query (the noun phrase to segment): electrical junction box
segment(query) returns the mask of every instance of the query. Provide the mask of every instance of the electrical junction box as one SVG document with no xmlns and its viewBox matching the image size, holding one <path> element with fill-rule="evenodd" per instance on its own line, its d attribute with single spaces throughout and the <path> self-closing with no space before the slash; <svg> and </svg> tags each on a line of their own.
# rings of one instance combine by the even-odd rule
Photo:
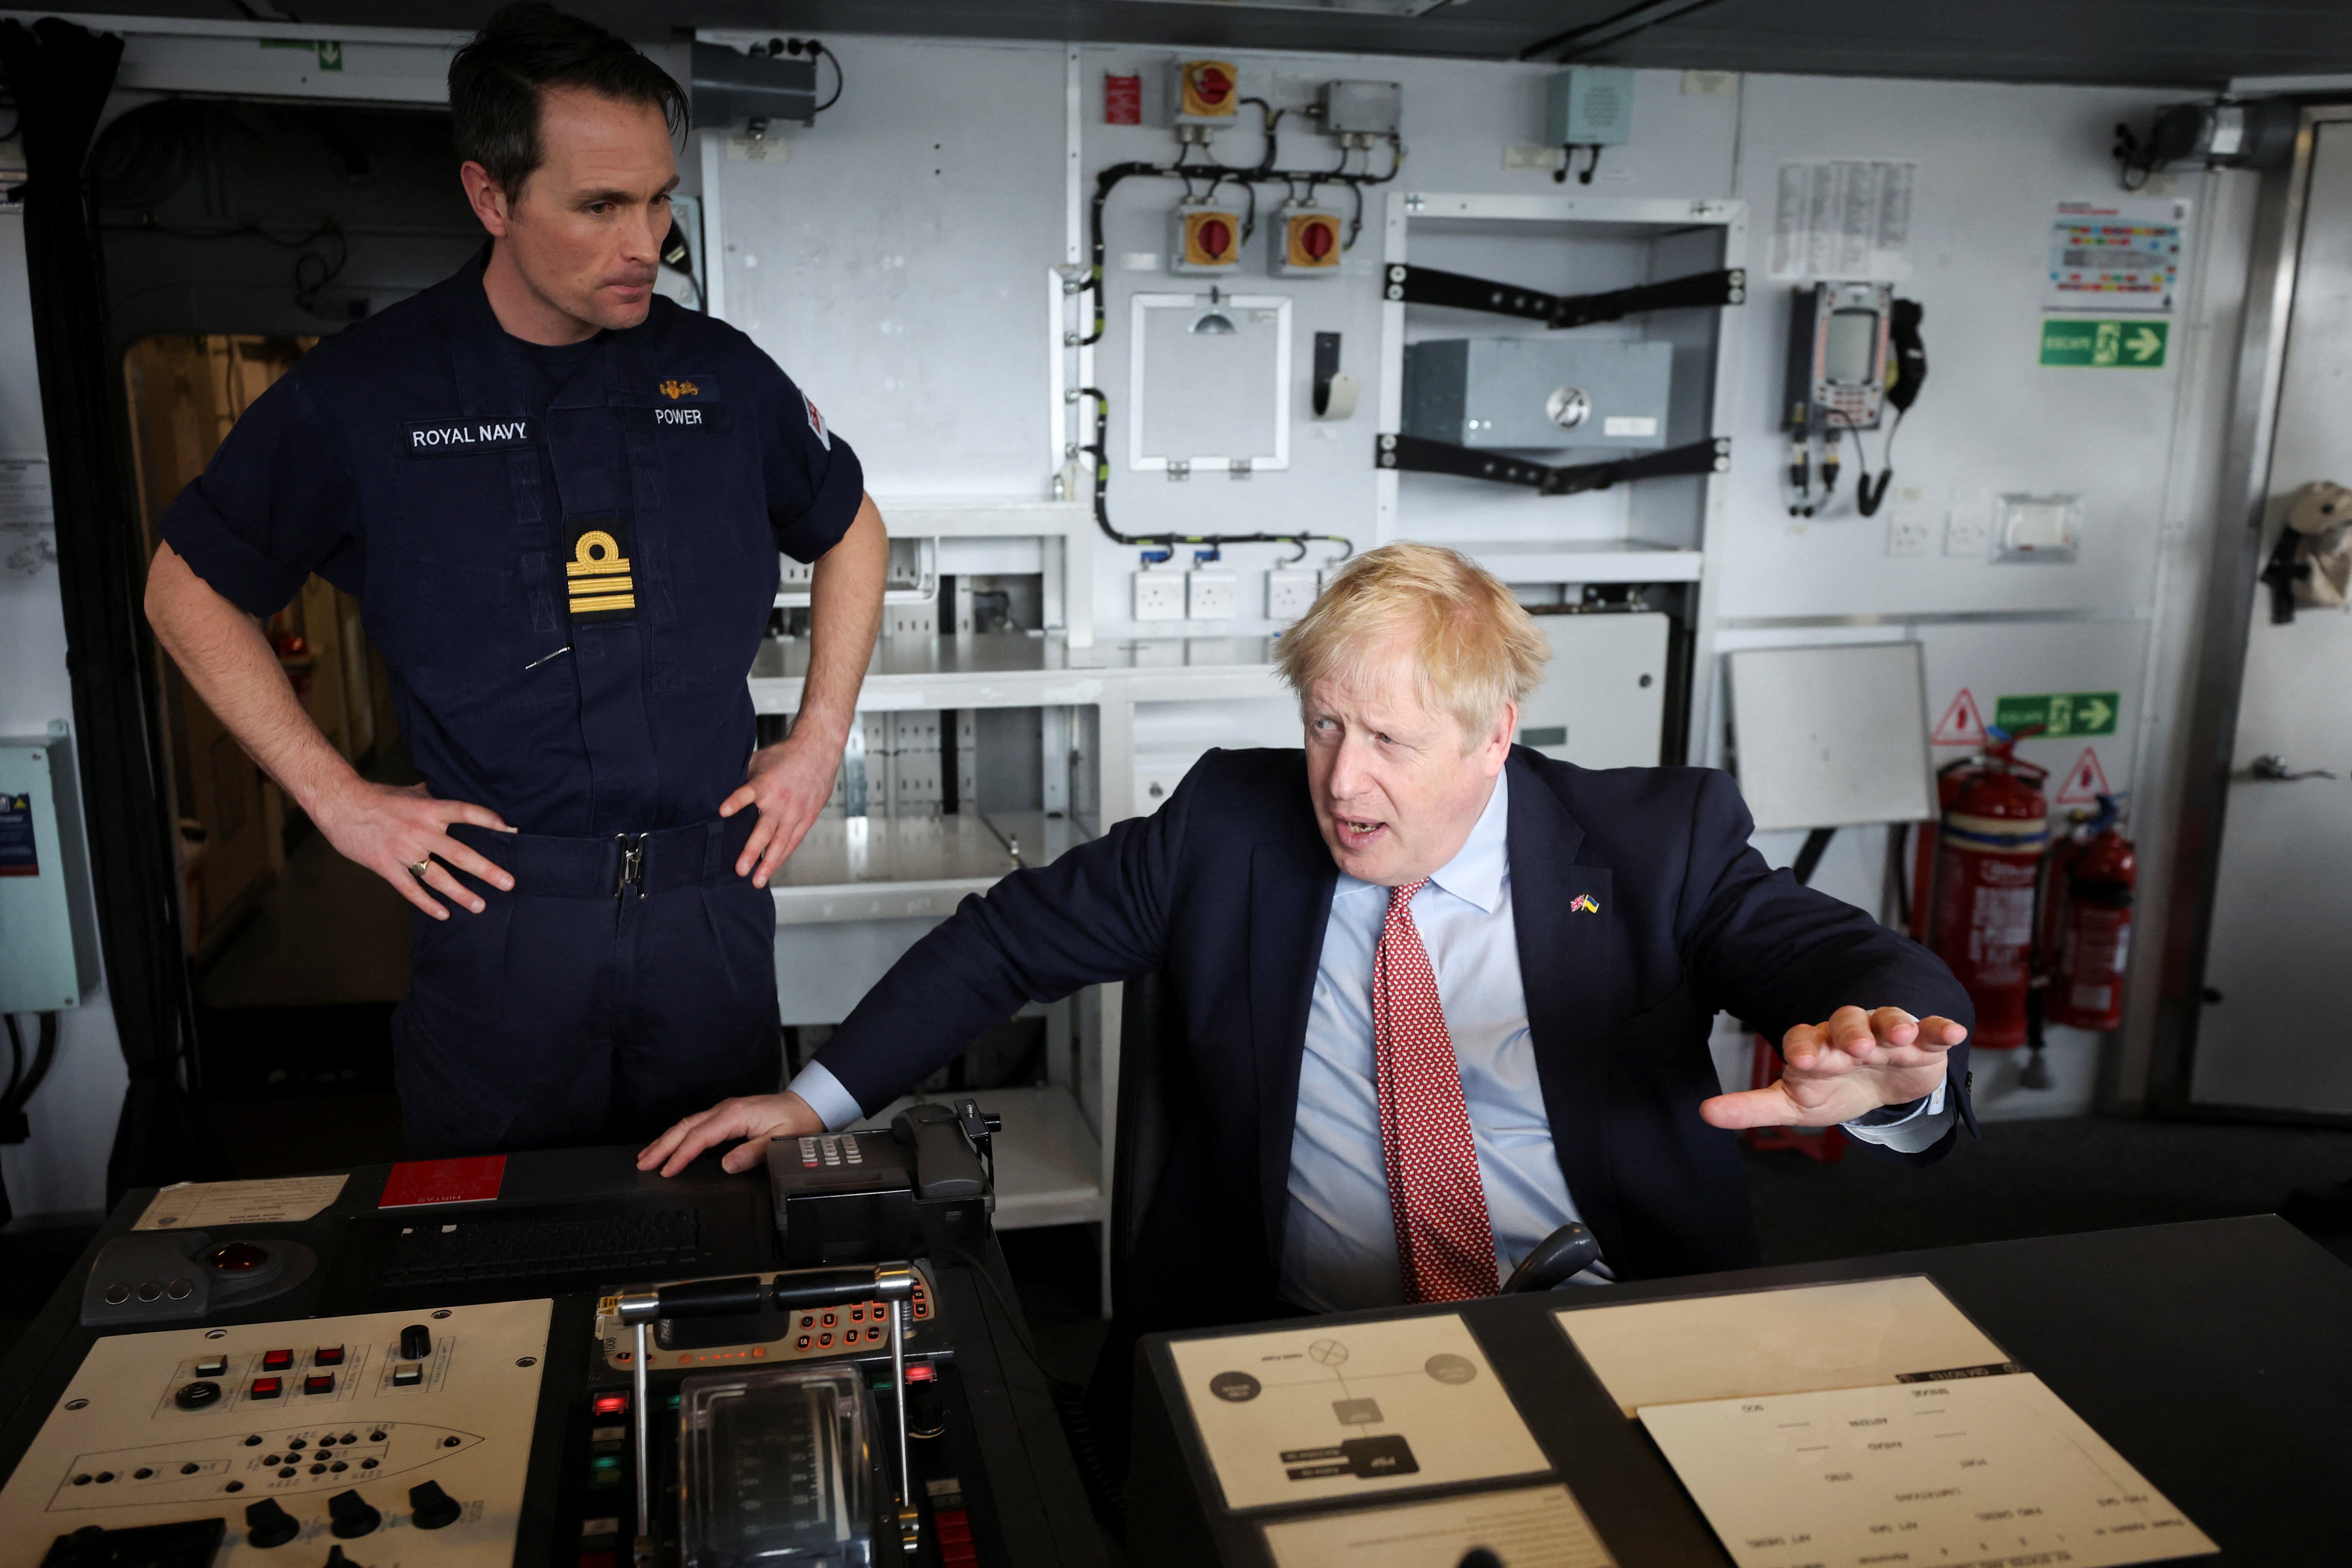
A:
<svg viewBox="0 0 2352 1568">
<path fill-rule="evenodd" d="M 1176 621 L 1187 618 L 1186 574 L 1171 563 L 1148 563 L 1133 574 L 1134 592 L 1133 618 L 1137 621 Z"/>
<path fill-rule="evenodd" d="M 79 808 L 68 741 L 64 736 L 0 739 L 0 1012 L 38 1012 L 75 1008 L 97 984 L 95 928 L 80 839 Z"/>
<path fill-rule="evenodd" d="M 1241 213 L 1235 208 L 1202 203 L 1181 203 L 1174 211 L 1171 221 L 1171 269 L 1175 272 L 1206 276 L 1238 272 L 1243 224 Z"/>
<path fill-rule="evenodd" d="M 1148 816 L 1159 809 L 1209 748 L 1196 743 L 1181 749 L 1137 751 L 1133 759 L 1133 797 L 1130 816 Z"/>
<path fill-rule="evenodd" d="M 1621 145 L 1630 142 L 1635 72 L 1631 68 L 1575 67 L 1547 79 L 1545 107 L 1545 142 L 1553 146 Z"/>
<path fill-rule="evenodd" d="M 1343 249 L 1343 228 L 1338 215 L 1307 204 L 1285 203 L 1268 226 L 1269 270 L 1273 275 L 1289 277 L 1325 277 L 1338 275 Z"/>
<path fill-rule="evenodd" d="M 698 128 L 730 126 L 755 121 L 792 121 L 806 126 L 814 125 L 816 66 L 814 54 L 802 58 L 744 54 L 721 45 L 696 41 L 691 47 L 691 119 Z"/>
<path fill-rule="evenodd" d="M 1171 98 L 1177 124 L 1224 124 L 1234 120 L 1243 90 L 1239 68 L 1234 61 L 1208 58 L 1177 60 L 1171 65 L 1174 75 Z"/>
<path fill-rule="evenodd" d="M 1197 566 L 1184 574 L 1186 618 L 1195 620 L 1229 620 L 1238 612 L 1239 580 L 1237 573 L 1216 567 Z"/>
<path fill-rule="evenodd" d="M 1312 605 L 1319 592 L 1319 574 L 1310 569 L 1276 567 L 1268 571 L 1265 577 L 1265 615 L 1267 619 L 1286 625 L 1302 617 Z"/>
<path fill-rule="evenodd" d="M 1670 343 L 1542 338 L 1434 340 L 1409 345 L 1405 351 L 1403 430 L 1407 434 L 1469 447 L 1538 451 L 1586 448 L 1635 452 L 1665 447 L 1673 353 Z"/>
<path fill-rule="evenodd" d="M 1659 765 L 1664 732 L 1669 616 L 1654 612 L 1604 612 L 1575 615 L 1540 615 L 1531 617 L 1553 648 L 1545 681 L 1521 703 L 1517 742 L 1550 758 L 1594 768 Z"/>
<path fill-rule="evenodd" d="M 1401 128 L 1402 84 L 1391 82 L 1337 80 L 1322 83 L 1318 89 L 1315 111 L 1324 132 L 1330 134 L 1385 137 L 1397 135 Z"/>
</svg>

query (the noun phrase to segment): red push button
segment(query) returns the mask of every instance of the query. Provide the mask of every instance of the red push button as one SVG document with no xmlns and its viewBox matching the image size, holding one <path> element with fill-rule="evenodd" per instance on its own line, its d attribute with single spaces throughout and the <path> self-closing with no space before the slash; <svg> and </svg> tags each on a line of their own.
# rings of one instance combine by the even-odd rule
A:
<svg viewBox="0 0 2352 1568">
<path fill-rule="evenodd" d="M 264 1371 L 281 1372 L 290 1368 L 294 1353 L 289 1349 L 278 1349 L 265 1352 L 262 1362 Z"/>
<path fill-rule="evenodd" d="M 619 1415 L 626 1410 L 627 1395 L 619 1394 L 606 1394 L 595 1397 L 593 1405 L 594 1414 L 601 1416 Z"/>
<path fill-rule="evenodd" d="M 333 1366 L 341 1364 L 344 1360 L 344 1347 L 339 1345 L 331 1347 L 320 1347 L 314 1351 L 314 1364 L 320 1366 Z"/>
<path fill-rule="evenodd" d="M 325 1394 L 331 1394 L 334 1389 L 334 1375 L 331 1373 L 320 1373 L 308 1376 L 304 1379 L 303 1391 L 306 1395 Z"/>
<path fill-rule="evenodd" d="M 255 1379 L 250 1387 L 250 1397 L 256 1399 L 274 1399 L 279 1397 L 283 1391 L 283 1380 L 277 1377 L 265 1377 Z"/>
</svg>

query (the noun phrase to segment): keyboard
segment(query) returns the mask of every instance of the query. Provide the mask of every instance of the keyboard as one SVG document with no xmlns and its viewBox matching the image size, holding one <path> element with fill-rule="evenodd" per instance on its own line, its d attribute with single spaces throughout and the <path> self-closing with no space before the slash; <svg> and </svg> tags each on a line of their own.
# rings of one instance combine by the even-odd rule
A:
<svg viewBox="0 0 2352 1568">
<path fill-rule="evenodd" d="M 615 1205 L 491 1213 L 454 1220 L 383 1221 L 388 1233 L 379 1266 L 378 1279 L 383 1285 L 424 1286 L 574 1274 L 620 1275 L 691 1266 L 700 1253 L 700 1221 L 696 1208 Z"/>
</svg>

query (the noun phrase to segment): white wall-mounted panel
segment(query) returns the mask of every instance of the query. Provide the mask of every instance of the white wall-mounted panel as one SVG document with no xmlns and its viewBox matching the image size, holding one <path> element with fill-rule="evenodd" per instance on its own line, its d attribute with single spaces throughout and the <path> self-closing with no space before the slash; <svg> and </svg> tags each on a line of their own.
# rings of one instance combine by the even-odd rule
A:
<svg viewBox="0 0 2352 1568">
<path fill-rule="evenodd" d="M 776 128 L 791 145 L 782 162 L 720 163 L 719 260 L 727 317 L 765 348 L 812 396 L 864 461 L 869 489 L 906 495 L 993 495 L 1035 500 L 1047 494 L 1046 300 L 1034 280 L 1063 258 L 1063 55 L 1057 47 L 832 39 L 852 63 L 849 88 L 813 129 Z M 706 34 L 737 47 L 769 35 Z"/>
</svg>

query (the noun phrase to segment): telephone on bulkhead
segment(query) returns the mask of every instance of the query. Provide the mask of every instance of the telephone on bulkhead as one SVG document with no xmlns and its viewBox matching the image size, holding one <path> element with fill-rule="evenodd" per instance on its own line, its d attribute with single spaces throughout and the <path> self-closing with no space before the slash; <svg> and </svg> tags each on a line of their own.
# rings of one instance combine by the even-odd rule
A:
<svg viewBox="0 0 2352 1568">
<path fill-rule="evenodd" d="M 1786 369 L 1783 427 L 1792 437 L 1787 480 L 1790 515 L 1811 517 L 1831 505 L 1840 475 L 1842 438 L 1851 435 L 1860 472 L 1855 485 L 1856 510 L 1864 517 L 1875 515 L 1892 483 L 1892 440 L 1927 379 L 1927 362 L 1920 330 L 1924 310 L 1917 301 L 1895 298 L 1887 283 L 1822 282 L 1796 289 Z M 1896 415 L 1885 440 L 1879 474 L 1870 475 L 1861 432 L 1879 428 L 1889 405 Z"/>
</svg>

